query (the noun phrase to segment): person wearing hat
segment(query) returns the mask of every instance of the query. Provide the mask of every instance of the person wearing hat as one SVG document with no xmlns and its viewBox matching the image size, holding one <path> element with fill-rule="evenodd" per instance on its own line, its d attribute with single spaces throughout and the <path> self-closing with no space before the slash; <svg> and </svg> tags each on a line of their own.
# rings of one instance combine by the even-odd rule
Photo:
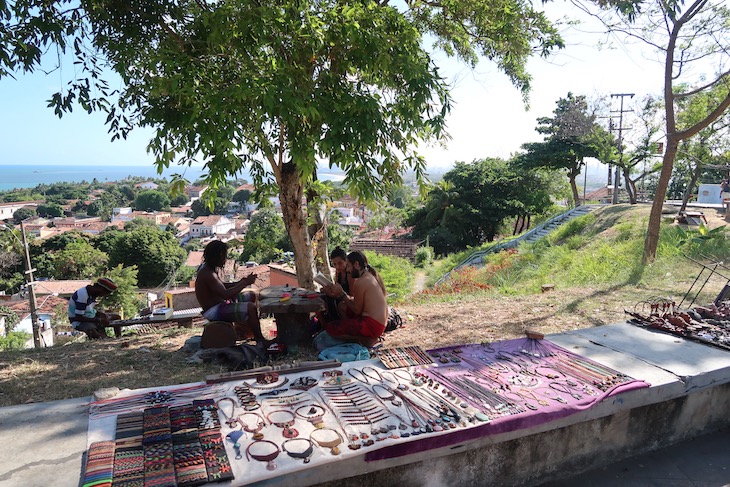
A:
<svg viewBox="0 0 730 487">
<path fill-rule="evenodd" d="M 110 319 L 114 319 L 115 315 L 109 315 L 96 310 L 95 307 L 97 298 L 102 298 L 107 296 L 117 289 L 117 285 L 110 279 L 101 277 L 95 283 L 88 285 L 76 291 L 69 300 L 69 305 L 68 314 L 72 327 L 76 330 L 85 332 L 90 339 L 97 339 L 107 337 L 105 327 L 109 326 Z M 121 326 L 113 326 L 117 338 L 121 337 Z"/>
</svg>

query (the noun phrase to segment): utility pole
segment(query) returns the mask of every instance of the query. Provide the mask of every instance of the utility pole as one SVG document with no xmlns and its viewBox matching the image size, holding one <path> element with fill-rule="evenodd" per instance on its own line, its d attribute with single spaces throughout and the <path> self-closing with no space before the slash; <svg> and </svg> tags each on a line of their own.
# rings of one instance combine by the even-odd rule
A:
<svg viewBox="0 0 730 487">
<path fill-rule="evenodd" d="M 27 287 L 29 294 L 29 304 L 31 315 L 32 328 L 33 334 L 34 346 L 37 350 L 41 348 L 40 329 L 38 321 L 38 317 L 33 275 L 34 270 L 31 265 L 29 250 L 23 223 L 21 220 L 21 232 L 22 240 L 18 238 L 10 227 L 3 223 L 0 223 L 0 230 L 8 230 L 14 238 L 20 243 L 23 248 L 25 264 L 25 272 Z"/>
<path fill-rule="evenodd" d="M 610 94 L 611 98 L 620 98 L 620 109 L 617 111 L 611 109 L 610 113 L 619 113 L 619 123 L 617 128 L 613 127 L 612 123 L 610 124 L 611 130 L 618 130 L 618 136 L 619 163 L 616 167 L 615 174 L 614 190 L 613 193 L 612 204 L 617 204 L 618 202 L 620 179 L 620 172 L 619 168 L 622 166 L 623 160 L 623 130 L 627 130 L 632 127 L 623 127 L 623 114 L 633 112 L 633 110 L 624 110 L 624 97 L 634 98 L 635 93 L 621 93 L 619 94 Z"/>
<path fill-rule="evenodd" d="M 32 327 L 34 346 L 37 350 L 41 348 L 40 329 L 38 319 L 37 306 L 35 292 L 35 283 L 33 277 L 33 272 L 34 270 L 31 265 L 29 250 L 23 221 L 20 222 L 21 233 L 24 252 L 26 271 L 26 278 L 29 295 L 29 300 L 31 316 Z"/>
</svg>

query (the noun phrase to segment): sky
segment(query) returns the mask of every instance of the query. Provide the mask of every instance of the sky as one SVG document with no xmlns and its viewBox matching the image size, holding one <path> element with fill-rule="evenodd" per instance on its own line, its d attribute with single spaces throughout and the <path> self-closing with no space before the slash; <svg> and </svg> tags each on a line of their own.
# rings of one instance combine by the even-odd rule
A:
<svg viewBox="0 0 730 487">
<path fill-rule="evenodd" d="M 453 108 L 447 122 L 451 139 L 445 147 L 419 147 L 432 171 L 445 171 L 457 161 L 467 161 L 487 157 L 508 157 L 524 143 L 543 140 L 534 130 L 537 117 L 551 116 L 557 100 L 570 92 L 592 98 L 607 96 L 612 93 L 635 93 L 637 98 L 650 93 L 655 94 L 661 92 L 663 75 L 661 64 L 648 60 L 639 45 L 610 50 L 599 50 L 596 46 L 605 39 L 593 25 L 584 23 L 577 29 L 563 30 L 566 47 L 546 61 L 536 57 L 528 63 L 528 70 L 533 76 L 530 109 L 526 110 L 519 92 L 492 62 L 482 61 L 474 70 L 437 52 L 434 56 L 442 74 L 448 78 L 452 90 Z M 39 72 L 14 79 L 7 78 L 0 80 L 0 164 L 119 165 L 151 165 L 154 158 L 145 151 L 152 136 L 152 130 L 135 129 L 127 140 L 111 142 L 101 114 L 88 114 L 79 107 L 59 120 L 45 102 L 53 93 L 63 87 L 73 65 L 47 75 Z M 562 3 L 549 3 L 544 6 L 549 17 L 554 20 L 565 15 L 586 21 L 575 8 Z"/>
</svg>

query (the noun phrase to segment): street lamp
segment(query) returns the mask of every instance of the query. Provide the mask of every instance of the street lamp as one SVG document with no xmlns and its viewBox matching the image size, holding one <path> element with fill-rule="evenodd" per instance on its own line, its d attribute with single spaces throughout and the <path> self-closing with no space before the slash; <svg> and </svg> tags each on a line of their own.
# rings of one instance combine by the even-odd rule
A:
<svg viewBox="0 0 730 487">
<path fill-rule="evenodd" d="M 40 331 L 38 320 L 35 291 L 34 288 L 33 273 L 34 269 L 31 266 L 30 256 L 26 236 L 24 229 L 23 223 L 21 220 L 21 231 L 22 241 L 17 237 L 10 227 L 5 224 L 0 224 L 0 230 L 8 230 L 15 239 L 20 243 L 24 250 L 26 283 L 28 288 L 32 327 L 34 346 L 37 350 L 41 348 Z"/>
</svg>

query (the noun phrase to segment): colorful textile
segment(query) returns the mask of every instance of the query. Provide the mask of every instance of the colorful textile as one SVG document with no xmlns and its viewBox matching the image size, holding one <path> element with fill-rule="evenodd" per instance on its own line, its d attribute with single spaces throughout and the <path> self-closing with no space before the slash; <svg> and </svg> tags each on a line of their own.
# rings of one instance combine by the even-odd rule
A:
<svg viewBox="0 0 730 487">
<path fill-rule="evenodd" d="M 132 448 L 116 449 L 114 460 L 113 487 L 128 487 L 137 486 L 142 487 L 144 484 L 144 450 L 139 446 L 138 448 Z"/>
<path fill-rule="evenodd" d="M 111 487 L 112 485 L 114 459 L 115 457 L 115 445 L 114 441 L 101 441 L 92 443 L 87 453 L 87 458 L 84 476 L 83 487 Z"/>
</svg>

